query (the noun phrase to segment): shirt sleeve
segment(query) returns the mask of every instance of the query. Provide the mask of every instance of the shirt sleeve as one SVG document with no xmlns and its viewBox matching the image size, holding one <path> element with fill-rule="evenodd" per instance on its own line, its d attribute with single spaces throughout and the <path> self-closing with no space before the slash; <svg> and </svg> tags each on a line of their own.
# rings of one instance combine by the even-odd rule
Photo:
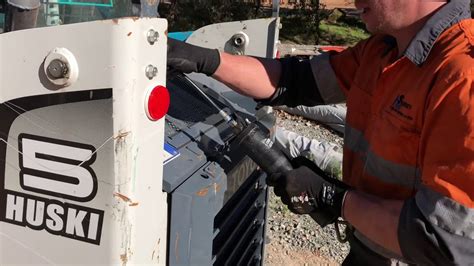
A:
<svg viewBox="0 0 474 266">
<path fill-rule="evenodd" d="M 376 37 L 372 37 L 366 40 L 360 42 L 356 45 L 354 47 L 350 47 L 339 53 L 331 52 L 330 59 L 330 64 L 334 73 L 334 77 L 337 81 L 339 89 L 344 95 L 347 95 L 350 88 L 359 69 L 364 52 L 367 46 L 371 43 L 378 41 L 378 36 Z M 318 65 L 315 64 L 313 68 L 318 70 Z"/>
<path fill-rule="evenodd" d="M 312 106 L 324 103 L 317 86 L 316 82 L 312 73 L 309 59 L 303 59 L 296 57 L 288 57 L 288 58 L 279 59 L 282 67 L 281 75 L 277 89 L 274 94 L 270 98 L 262 100 L 255 100 L 259 103 L 265 105 L 285 105 L 290 107 L 294 107 L 299 105 Z"/>
<path fill-rule="evenodd" d="M 448 70 L 444 70 L 445 74 L 435 80 L 434 85 L 427 102 L 423 128 L 421 134 L 420 154 L 419 159 L 422 170 L 420 186 L 415 197 L 406 202 L 401 214 L 398 233 L 403 255 L 408 259 L 418 264 L 437 264 L 446 265 L 450 264 L 467 265 L 474 261 L 474 96 L 473 68 L 467 71 L 453 73 Z"/>
<path fill-rule="evenodd" d="M 472 70 L 456 74 L 448 74 L 450 70 L 440 70 L 446 73 L 434 81 L 435 85 L 432 90 L 428 99 L 420 141 L 420 154 L 419 159 L 422 169 L 422 183 L 433 190 L 452 199 L 469 208 L 474 208 L 474 80 L 474 66 L 470 65 Z"/>
<path fill-rule="evenodd" d="M 379 41 L 379 37 L 375 38 L 370 38 L 359 43 L 356 46 L 348 48 L 341 52 L 331 52 L 325 53 L 315 56 L 310 59 L 302 59 L 295 57 L 281 59 L 282 69 L 280 80 L 277 88 L 274 94 L 270 98 L 262 100 L 256 100 L 258 103 L 266 105 L 286 105 L 290 107 L 294 107 L 299 105 L 312 106 L 320 104 L 334 104 L 344 102 L 348 91 L 353 80 L 358 70 L 363 52 L 368 43 Z"/>
</svg>

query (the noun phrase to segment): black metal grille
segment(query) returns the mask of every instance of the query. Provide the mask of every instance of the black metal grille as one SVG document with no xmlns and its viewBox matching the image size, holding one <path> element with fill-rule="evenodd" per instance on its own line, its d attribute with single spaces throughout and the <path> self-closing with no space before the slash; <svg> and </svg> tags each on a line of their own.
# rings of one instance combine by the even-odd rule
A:
<svg viewBox="0 0 474 266">
<path fill-rule="evenodd" d="M 213 265 L 260 265 L 262 262 L 263 244 L 265 220 L 265 214 L 267 198 L 267 187 L 265 183 L 265 176 L 260 170 L 256 170 L 246 181 L 226 204 L 216 216 L 214 220 L 213 261 Z"/>
</svg>

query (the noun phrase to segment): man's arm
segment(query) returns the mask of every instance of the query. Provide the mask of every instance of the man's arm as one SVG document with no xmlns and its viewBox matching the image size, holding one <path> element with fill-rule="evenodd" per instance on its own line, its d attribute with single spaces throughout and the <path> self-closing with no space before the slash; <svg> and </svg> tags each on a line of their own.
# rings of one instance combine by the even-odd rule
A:
<svg viewBox="0 0 474 266">
<path fill-rule="evenodd" d="M 220 54 L 220 64 L 213 76 L 213 77 L 222 82 L 237 92 L 256 99 L 265 99 L 269 98 L 274 94 L 279 82 L 281 74 L 281 65 L 280 61 L 273 59 L 258 58 L 243 56 L 232 55 L 222 52 Z"/>
<path fill-rule="evenodd" d="M 373 247 L 390 257 L 400 257 L 409 262 L 424 265 L 449 265 L 453 264 L 466 265 L 474 259 L 474 236 L 472 216 L 474 212 L 469 208 L 437 192 L 431 188 L 421 185 L 414 196 L 403 201 L 385 199 L 356 190 L 337 180 L 328 177 L 319 169 L 315 169 L 314 164 L 305 158 L 297 158 L 292 161 L 295 169 L 285 173 L 274 174 L 272 178 L 277 181 L 274 189 L 275 193 L 290 210 L 298 214 L 310 214 L 313 219 L 323 227 L 340 217 L 344 217 L 356 230 L 356 236 L 370 248 Z"/>
<path fill-rule="evenodd" d="M 188 73 L 194 72 L 201 73 L 211 76 L 224 83 L 239 93 L 258 99 L 266 99 L 271 97 L 274 93 L 279 84 L 282 68 L 280 61 L 275 59 L 256 58 L 247 56 L 233 55 L 224 52 L 220 52 L 216 49 L 210 49 L 193 45 L 180 41 L 168 38 L 167 65 L 173 69 L 181 72 Z"/>
<path fill-rule="evenodd" d="M 169 39 L 168 46 L 167 65 L 172 69 L 185 73 L 197 72 L 211 76 L 224 83 L 237 92 L 253 98 L 266 105 L 286 105 L 290 106 L 303 105 L 311 106 L 324 103 L 332 103 L 344 100 L 344 96 L 338 86 L 336 78 L 329 63 L 329 55 L 311 60 L 305 60 L 294 57 L 279 59 L 255 58 L 257 57 L 231 55 L 224 52 L 220 52 L 216 49 L 209 49 L 185 43 L 177 40 Z M 321 92 L 318 85 L 325 89 Z"/>
<path fill-rule="evenodd" d="M 383 199 L 356 191 L 357 190 L 348 191 L 345 197 L 342 213 L 344 219 L 357 229 L 362 234 L 374 242 L 402 257 L 398 239 L 398 234 L 399 218 L 404 202 L 399 200 L 389 200 Z"/>
</svg>

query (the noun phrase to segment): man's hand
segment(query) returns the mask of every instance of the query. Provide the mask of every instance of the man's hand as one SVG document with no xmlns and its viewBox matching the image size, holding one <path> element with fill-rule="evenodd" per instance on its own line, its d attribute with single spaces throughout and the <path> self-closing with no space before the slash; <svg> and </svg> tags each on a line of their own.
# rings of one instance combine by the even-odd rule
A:
<svg viewBox="0 0 474 266">
<path fill-rule="evenodd" d="M 175 70 L 185 73 L 189 73 L 194 72 L 199 73 L 203 73 L 209 76 L 213 75 L 219 66 L 220 64 L 220 55 L 218 49 L 210 49 L 192 45 L 184 42 L 168 38 L 167 59 L 167 66 Z"/>
<path fill-rule="evenodd" d="M 340 181 L 327 177 L 324 172 L 320 169 L 311 161 L 303 157 L 298 157 L 291 162 L 295 169 L 285 173 L 279 173 L 272 175 L 269 179 L 275 181 L 275 186 L 274 190 L 276 195 L 280 197 L 283 203 L 293 212 L 299 214 L 310 214 L 322 227 L 335 221 L 341 214 L 344 197 L 349 187 Z"/>
</svg>

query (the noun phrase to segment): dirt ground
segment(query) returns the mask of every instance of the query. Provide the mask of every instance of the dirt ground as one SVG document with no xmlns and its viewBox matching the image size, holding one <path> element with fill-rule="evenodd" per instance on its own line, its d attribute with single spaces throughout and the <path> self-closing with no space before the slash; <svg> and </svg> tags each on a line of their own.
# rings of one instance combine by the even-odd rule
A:
<svg viewBox="0 0 474 266">
<path fill-rule="evenodd" d="M 355 8 L 354 5 L 354 0 L 321 0 L 320 3 L 326 6 L 327 9 L 340 8 Z"/>
<path fill-rule="evenodd" d="M 271 243 L 266 246 L 265 265 L 280 265 L 291 266 L 328 265 L 339 265 L 338 263 L 327 259 L 323 257 L 319 254 L 307 250 L 295 251 L 290 251 L 280 244 L 275 241 Z"/>
</svg>

